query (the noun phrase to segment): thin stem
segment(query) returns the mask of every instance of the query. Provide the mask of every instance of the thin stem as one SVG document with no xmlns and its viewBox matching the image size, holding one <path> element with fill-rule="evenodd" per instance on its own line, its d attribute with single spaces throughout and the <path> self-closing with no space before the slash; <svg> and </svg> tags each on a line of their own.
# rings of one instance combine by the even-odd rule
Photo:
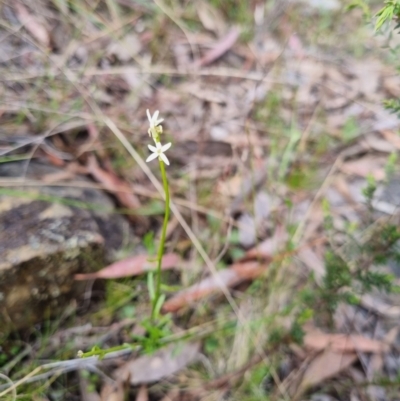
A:
<svg viewBox="0 0 400 401">
<path fill-rule="evenodd" d="M 98 356 L 103 357 L 108 354 L 111 353 L 124 350 L 135 350 L 135 348 L 139 348 L 139 346 L 137 343 L 133 343 L 129 344 L 128 343 L 124 343 L 124 344 L 106 349 L 94 348 L 90 351 L 84 353 L 80 351 L 77 355 L 81 358 L 86 358 L 94 356 Z"/>
<path fill-rule="evenodd" d="M 152 319 L 155 320 L 156 308 L 157 304 L 161 295 L 161 273 L 162 259 L 164 252 L 165 243 L 166 237 L 166 232 L 169 219 L 170 207 L 170 199 L 169 188 L 166 173 L 164 161 L 160 160 L 159 161 L 162 178 L 165 196 L 165 212 L 160 241 L 157 258 L 156 285 L 155 295 L 152 306 Z"/>
</svg>

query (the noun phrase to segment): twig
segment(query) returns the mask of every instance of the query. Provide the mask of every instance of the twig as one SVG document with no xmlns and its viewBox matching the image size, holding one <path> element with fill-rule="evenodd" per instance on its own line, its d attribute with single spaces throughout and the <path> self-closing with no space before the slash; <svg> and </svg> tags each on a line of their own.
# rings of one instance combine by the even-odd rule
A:
<svg viewBox="0 0 400 401">
<path fill-rule="evenodd" d="M 19 380 L 14 383 L 9 379 L 9 384 L 1 385 L 0 390 L 6 389 L 0 393 L 0 399 L 11 391 L 13 392 L 22 384 L 35 382 L 39 380 L 45 379 L 55 374 L 61 374 L 80 369 L 88 369 L 86 370 L 96 369 L 97 364 L 101 361 L 99 357 L 95 356 L 85 358 L 77 358 L 70 360 L 53 362 L 41 365 Z M 117 351 L 108 354 L 104 356 L 103 360 L 115 358 L 128 354 L 133 351 L 129 348 Z M 45 370 L 49 370 L 49 372 L 39 373 Z"/>
</svg>

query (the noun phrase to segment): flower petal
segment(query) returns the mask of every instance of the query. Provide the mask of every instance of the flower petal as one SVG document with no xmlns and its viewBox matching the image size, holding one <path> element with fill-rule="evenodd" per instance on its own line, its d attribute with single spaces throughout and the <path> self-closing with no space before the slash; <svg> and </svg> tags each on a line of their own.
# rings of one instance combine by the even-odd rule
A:
<svg viewBox="0 0 400 401">
<path fill-rule="evenodd" d="M 151 115 L 149 111 L 149 109 L 147 109 L 146 112 L 148 119 L 150 123 L 150 126 L 152 122 L 152 118 Z"/>
<path fill-rule="evenodd" d="M 158 154 L 156 153 L 152 153 L 146 160 L 146 162 L 149 162 L 153 160 L 158 157 Z"/>
<path fill-rule="evenodd" d="M 158 148 L 159 149 L 157 145 L 157 147 L 151 146 L 153 145 L 148 145 L 148 147 L 150 150 L 150 151 L 154 152 L 158 152 Z"/>
<path fill-rule="evenodd" d="M 156 123 L 158 115 L 159 115 L 159 111 L 157 110 L 156 110 L 152 118 L 152 120 L 155 126 L 156 125 L 157 125 Z"/>
<path fill-rule="evenodd" d="M 168 159 L 164 153 L 160 153 L 160 158 L 165 164 L 170 165 L 170 164 Z"/>
<path fill-rule="evenodd" d="M 170 148 L 171 147 L 171 143 L 168 143 L 166 144 L 161 147 L 161 151 L 164 152 Z"/>
</svg>

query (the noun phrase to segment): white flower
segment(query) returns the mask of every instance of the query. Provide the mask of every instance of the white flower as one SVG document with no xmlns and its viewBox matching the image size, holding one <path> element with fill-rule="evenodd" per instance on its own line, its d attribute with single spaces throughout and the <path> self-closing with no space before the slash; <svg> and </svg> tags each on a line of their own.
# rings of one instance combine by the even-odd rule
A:
<svg viewBox="0 0 400 401">
<path fill-rule="evenodd" d="M 148 145 L 148 148 L 153 152 L 146 160 L 146 162 L 153 160 L 158 157 L 166 164 L 169 165 L 169 161 L 164 153 L 167 150 L 171 147 L 171 143 L 170 143 L 163 145 L 162 146 L 160 142 L 156 142 L 156 147 L 152 146 L 153 145 Z"/>
<path fill-rule="evenodd" d="M 163 119 L 158 119 L 159 112 L 157 109 L 152 117 L 148 109 L 146 111 L 147 115 L 150 125 L 150 127 L 148 131 L 149 135 L 152 136 L 152 132 L 153 130 L 162 132 L 162 127 L 158 127 L 159 124 L 165 120 Z"/>
</svg>

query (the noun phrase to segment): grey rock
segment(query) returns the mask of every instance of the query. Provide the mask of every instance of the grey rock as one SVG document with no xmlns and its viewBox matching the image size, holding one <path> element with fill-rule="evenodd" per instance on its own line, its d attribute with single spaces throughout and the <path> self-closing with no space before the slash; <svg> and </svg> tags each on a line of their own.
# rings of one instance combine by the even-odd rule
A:
<svg viewBox="0 0 400 401">
<path fill-rule="evenodd" d="M 74 274 L 94 271 L 104 266 L 107 262 L 107 254 L 113 249 L 118 249 L 121 245 L 127 224 L 121 216 L 113 214 L 113 203 L 105 194 L 96 189 L 89 188 L 88 182 L 81 178 L 79 187 L 60 186 L 25 186 L 0 188 L 0 336 L 14 329 L 26 328 L 56 315 L 60 315 L 71 300 L 82 295 L 86 284 L 74 281 Z M 24 163 L 10 163 L 0 164 L 0 179 L 4 181 L 20 178 L 27 170 L 26 181 L 39 180 L 46 174 L 60 173 L 58 169 L 32 162 L 26 171 Z"/>
</svg>

